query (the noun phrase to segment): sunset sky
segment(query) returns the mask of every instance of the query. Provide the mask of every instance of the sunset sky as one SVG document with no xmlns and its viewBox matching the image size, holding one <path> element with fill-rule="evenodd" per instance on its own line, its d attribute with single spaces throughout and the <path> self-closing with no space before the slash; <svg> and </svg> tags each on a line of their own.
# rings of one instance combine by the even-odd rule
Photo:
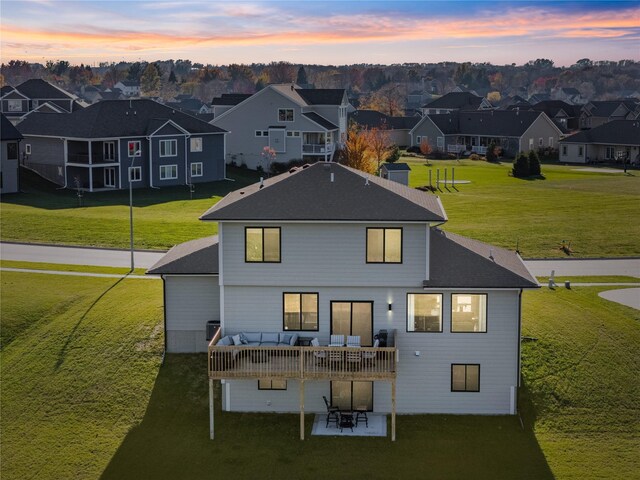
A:
<svg viewBox="0 0 640 480">
<path fill-rule="evenodd" d="M 464 61 L 521 64 L 536 58 L 550 58 L 558 65 L 570 65 L 584 56 L 596 60 L 640 59 L 640 3 L 636 1 L 434 1 L 272 1 L 266 2 L 224 1 L 117 1 L 1 0 L 1 60 L 20 59 L 44 63 L 47 59 L 94 64 L 101 61 L 187 59 L 197 62 L 216 64 L 288 61 L 295 63 L 328 64 Z"/>
</svg>

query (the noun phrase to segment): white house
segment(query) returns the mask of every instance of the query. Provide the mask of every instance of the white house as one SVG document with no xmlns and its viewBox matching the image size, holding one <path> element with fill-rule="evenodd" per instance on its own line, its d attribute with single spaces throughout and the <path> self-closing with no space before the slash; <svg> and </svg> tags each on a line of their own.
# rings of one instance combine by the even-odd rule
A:
<svg viewBox="0 0 640 480">
<path fill-rule="evenodd" d="M 522 290 L 538 285 L 517 254 L 439 229 L 448 220 L 439 197 L 337 164 L 318 162 L 232 192 L 201 216 L 201 220 L 218 222 L 218 236 L 177 245 L 147 273 L 163 275 L 165 290 L 166 347 L 169 352 L 208 351 L 209 380 L 222 379 L 222 406 L 225 411 L 298 412 L 325 412 L 324 395 L 342 409 L 392 413 L 392 439 L 395 435 L 395 413 L 515 414 L 520 373 L 520 319 Z M 221 328 L 207 345 L 207 321 L 219 322 Z M 358 338 L 360 347 L 329 345 L 332 340 L 345 343 L 350 335 Z"/>
<path fill-rule="evenodd" d="M 229 132 L 226 146 L 228 163 L 244 164 L 251 169 L 261 168 L 268 171 L 272 162 L 286 163 L 292 160 L 331 160 L 336 150 L 346 140 L 348 100 L 344 89 L 303 89 L 294 84 L 278 84 L 268 86 L 253 95 L 246 97 L 235 95 L 214 99 L 214 118 L 210 123 Z M 275 159 L 263 154 L 265 148 L 270 148 L 275 154 Z"/>
<path fill-rule="evenodd" d="M 560 150 L 559 161 L 569 163 L 594 163 L 605 162 L 632 163 L 636 165 L 640 165 L 640 120 L 613 120 L 591 129 L 579 132 L 560 141 Z"/>
</svg>

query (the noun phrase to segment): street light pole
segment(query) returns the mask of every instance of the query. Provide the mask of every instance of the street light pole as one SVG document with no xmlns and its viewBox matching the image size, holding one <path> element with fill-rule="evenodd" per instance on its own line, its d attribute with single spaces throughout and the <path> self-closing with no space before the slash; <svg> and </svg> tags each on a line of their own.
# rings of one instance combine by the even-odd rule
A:
<svg viewBox="0 0 640 480">
<path fill-rule="evenodd" d="M 131 164 L 129 168 L 128 174 L 129 186 L 129 196 L 130 230 L 130 245 L 131 267 L 131 273 L 133 273 L 135 265 L 134 264 L 134 238 L 133 219 L 133 215 L 132 174 L 135 158 L 140 152 L 138 149 L 134 154 L 131 160 Z"/>
</svg>

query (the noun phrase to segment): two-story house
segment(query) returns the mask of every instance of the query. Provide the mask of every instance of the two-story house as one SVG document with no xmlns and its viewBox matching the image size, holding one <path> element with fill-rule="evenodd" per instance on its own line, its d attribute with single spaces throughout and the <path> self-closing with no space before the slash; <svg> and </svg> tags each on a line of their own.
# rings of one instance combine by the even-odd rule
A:
<svg viewBox="0 0 640 480">
<path fill-rule="evenodd" d="M 633 99 L 620 99 L 622 100 L 598 101 L 592 101 L 583 106 L 580 114 L 579 123 L 581 129 L 585 129 L 594 128 L 608 122 L 615 120 L 623 120 L 627 119 L 631 120 L 636 118 L 636 114 L 640 109 L 640 104 Z"/>
<path fill-rule="evenodd" d="M 478 96 L 475 92 L 467 91 L 454 91 L 446 94 L 424 105 L 421 110 L 423 115 L 450 113 L 461 110 L 483 110 L 492 109 L 493 105 L 485 98 Z"/>
<path fill-rule="evenodd" d="M 17 126 L 25 139 L 21 144 L 21 164 L 62 187 L 75 188 L 80 187 L 88 190 L 129 188 L 129 182 L 134 188 L 184 185 L 225 179 L 224 147 L 225 131 L 192 116 L 147 99 L 137 100 L 105 100 L 70 114 L 31 113 Z"/>
<path fill-rule="evenodd" d="M 70 113 L 83 108 L 84 106 L 76 96 L 66 91 L 61 88 L 41 79 L 30 79 L 13 88 L 3 88 L 0 100 L 0 111 L 3 113 L 15 124 L 32 111 L 42 110 L 43 106 L 49 111 L 60 113 Z"/>
<path fill-rule="evenodd" d="M 303 89 L 294 84 L 278 84 L 268 86 L 251 96 L 242 100 L 225 110 L 223 105 L 222 113 L 216 115 L 210 123 L 228 131 L 227 146 L 227 163 L 235 162 L 239 165 L 244 164 L 249 168 L 269 171 L 271 162 L 287 162 L 293 160 L 309 159 L 310 161 L 323 160 L 331 160 L 336 150 L 346 140 L 348 100 L 344 89 Z M 235 96 L 225 98 L 221 96 L 221 101 L 232 103 L 243 98 Z M 275 152 L 275 160 L 265 153 L 265 147 Z"/>
<path fill-rule="evenodd" d="M 208 351 L 209 380 L 222 379 L 222 404 L 224 411 L 324 412 L 323 395 L 342 409 L 392 413 L 392 439 L 395 434 L 395 413 L 515 414 L 520 370 L 520 318 L 522 290 L 538 286 L 517 254 L 439 229 L 447 219 L 439 197 L 334 163 L 321 162 L 304 166 L 229 194 L 200 217 L 218 224 L 218 235 L 176 246 L 148 272 L 164 278 L 166 350 L 170 352 Z M 333 335 L 358 337 L 359 347 L 336 345 Z M 217 321 L 221 328 L 207 345 L 206 322 Z"/>
<path fill-rule="evenodd" d="M 122 93 L 124 95 L 128 97 L 136 97 L 140 95 L 140 82 L 135 80 L 124 80 L 117 82 L 114 86 L 115 89 L 119 89 Z"/>
</svg>

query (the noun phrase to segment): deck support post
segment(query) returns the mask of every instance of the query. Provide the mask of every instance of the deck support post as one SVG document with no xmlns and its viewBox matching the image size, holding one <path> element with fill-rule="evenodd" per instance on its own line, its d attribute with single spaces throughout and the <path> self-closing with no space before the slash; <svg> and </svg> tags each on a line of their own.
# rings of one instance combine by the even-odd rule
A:
<svg viewBox="0 0 640 480">
<path fill-rule="evenodd" d="M 304 420 L 304 381 L 301 377 L 300 382 L 300 439 L 304 441 L 304 433 L 305 429 Z"/>
<path fill-rule="evenodd" d="M 391 400 L 392 404 L 391 421 L 391 440 L 394 441 L 396 440 L 396 381 L 392 379 L 391 386 Z"/>
<path fill-rule="evenodd" d="M 210 439 L 213 440 L 214 438 L 214 394 L 213 379 L 209 377 L 209 402 L 210 426 L 209 424 L 210 430 Z"/>
</svg>

